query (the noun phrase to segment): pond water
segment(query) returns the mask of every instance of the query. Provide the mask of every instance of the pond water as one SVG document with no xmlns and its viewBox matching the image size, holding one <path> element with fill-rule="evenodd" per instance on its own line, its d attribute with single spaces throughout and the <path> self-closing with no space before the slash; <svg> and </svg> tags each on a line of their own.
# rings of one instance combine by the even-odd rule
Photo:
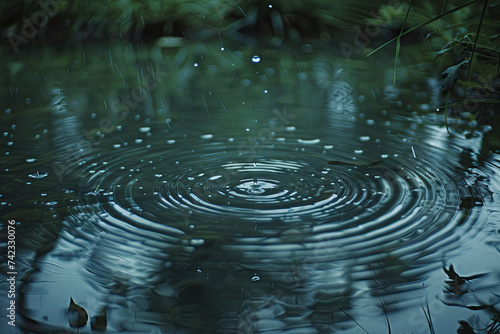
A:
<svg viewBox="0 0 500 334">
<path fill-rule="evenodd" d="M 418 71 L 401 70 L 399 86 L 392 86 L 392 60 L 389 55 L 360 63 L 329 52 L 312 52 L 310 46 L 302 50 L 230 50 L 218 47 L 216 51 L 198 46 L 195 56 L 133 45 L 106 45 L 65 53 L 52 50 L 8 62 L 2 117 L 2 181 L 0 195 L 4 231 L 8 220 L 16 220 L 17 315 L 19 333 L 75 333 L 66 316 L 70 298 L 86 309 L 90 317 L 105 314 L 109 333 L 430 333 L 427 312 L 437 333 L 455 332 L 461 319 L 484 329 L 500 307 L 500 204 L 500 155 L 484 148 L 485 134 L 465 139 L 458 124 L 452 124 L 453 138 L 444 128 L 442 116 L 428 112 L 438 106 L 439 81 L 422 77 Z M 92 333 L 90 321 L 79 329 L 80 333 Z"/>
</svg>

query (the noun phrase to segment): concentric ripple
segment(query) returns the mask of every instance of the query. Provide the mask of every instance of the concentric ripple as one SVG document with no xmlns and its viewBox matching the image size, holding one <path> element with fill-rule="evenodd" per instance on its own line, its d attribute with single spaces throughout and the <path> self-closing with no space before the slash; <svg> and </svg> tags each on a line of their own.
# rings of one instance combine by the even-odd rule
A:
<svg viewBox="0 0 500 334">
<path fill-rule="evenodd" d="M 417 249 L 428 252 L 446 242 L 450 231 L 465 219 L 465 211 L 460 209 L 461 197 L 467 187 L 460 174 L 449 165 L 444 168 L 437 162 L 440 153 L 413 145 L 412 150 L 419 149 L 419 159 L 395 154 L 355 160 L 344 152 L 330 150 L 321 145 L 302 145 L 287 141 L 276 142 L 252 155 L 242 153 L 237 144 L 224 141 L 205 142 L 201 141 L 169 146 L 167 152 L 164 145 L 130 148 L 118 153 L 107 161 L 88 161 L 84 174 L 91 176 L 85 179 L 86 200 L 93 204 L 96 199 L 106 213 L 134 224 L 146 220 L 153 224 L 167 225 L 202 238 L 204 231 L 210 230 L 235 241 L 239 246 L 260 244 L 253 237 L 281 237 L 280 243 L 291 243 L 297 247 L 322 241 L 335 243 L 335 247 L 346 246 L 349 250 L 348 257 L 370 254 L 375 246 L 401 249 L 406 245 L 411 253 Z M 399 152 L 401 144 L 396 142 L 390 150 Z M 375 158 L 381 159 L 379 163 L 372 163 Z M 336 159 L 344 162 L 336 164 Z"/>
<path fill-rule="evenodd" d="M 220 135 L 202 134 L 193 130 L 177 132 L 151 127 L 140 140 L 101 147 L 79 164 L 76 176 L 79 183 L 78 205 L 73 206 L 54 254 L 64 254 L 77 238 L 74 252 L 86 270 L 81 279 L 100 291 L 100 304 L 108 305 L 125 328 L 160 328 L 166 332 L 181 328 L 187 333 L 240 332 L 275 332 L 281 328 L 308 333 L 331 332 L 354 325 L 351 315 L 380 314 L 380 299 L 384 304 L 384 312 L 420 306 L 422 285 L 431 266 L 440 266 L 445 255 L 458 248 L 477 218 L 471 211 L 474 199 L 468 185 L 476 177 L 463 168 L 459 156 L 463 153 L 458 146 L 447 146 L 448 153 L 438 147 L 388 134 L 375 140 L 372 132 L 354 137 L 348 128 L 328 127 L 319 138 L 311 137 L 311 131 L 286 133 L 249 147 L 249 137 L 238 137 L 243 131 L 209 131 Z M 126 301 L 140 299 L 137 310 L 124 307 Z"/>
</svg>

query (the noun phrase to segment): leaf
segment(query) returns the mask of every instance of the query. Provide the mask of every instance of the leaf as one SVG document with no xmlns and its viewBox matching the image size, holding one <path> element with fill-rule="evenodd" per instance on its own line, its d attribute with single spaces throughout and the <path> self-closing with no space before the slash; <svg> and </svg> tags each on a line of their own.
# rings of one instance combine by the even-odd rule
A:
<svg viewBox="0 0 500 334">
<path fill-rule="evenodd" d="M 442 93 L 445 94 L 449 92 L 453 92 L 454 86 L 458 78 L 458 72 L 460 68 L 460 66 L 465 63 L 463 62 L 459 63 L 459 64 L 452 66 L 448 68 L 441 74 L 443 78 L 442 89 Z"/>
<path fill-rule="evenodd" d="M 106 308 L 104 308 L 100 310 L 99 314 L 92 317 L 91 322 L 91 329 L 97 331 L 103 331 L 106 329 L 107 325 L 107 319 Z"/>
<path fill-rule="evenodd" d="M 87 323 L 88 319 L 88 314 L 86 310 L 82 307 L 76 304 L 72 298 L 70 296 L 70 304 L 68 310 L 68 321 L 70 326 L 73 327 L 81 327 L 85 325 Z"/>
<path fill-rule="evenodd" d="M 467 321 L 461 320 L 463 321 L 459 321 L 460 327 L 457 331 L 458 334 L 475 334 L 474 330 L 473 329 Z"/>
</svg>

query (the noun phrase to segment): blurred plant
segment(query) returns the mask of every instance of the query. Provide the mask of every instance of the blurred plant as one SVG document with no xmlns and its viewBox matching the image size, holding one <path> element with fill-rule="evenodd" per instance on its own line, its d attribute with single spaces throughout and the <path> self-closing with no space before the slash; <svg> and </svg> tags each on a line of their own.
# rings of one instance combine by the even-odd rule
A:
<svg viewBox="0 0 500 334">
<path fill-rule="evenodd" d="M 370 52 L 367 56 L 371 55 L 392 42 L 397 41 L 395 58 L 394 85 L 396 81 L 397 62 L 399 55 L 401 38 L 419 28 L 437 22 L 437 29 L 428 33 L 425 41 L 432 43 L 446 43 L 436 54 L 435 58 L 445 69 L 442 74 L 442 93 L 446 100 L 445 105 L 438 109 L 444 110 L 446 128 L 450 134 L 447 117 L 449 107 L 465 106 L 466 112 L 455 110 L 454 115 L 466 120 L 473 130 L 478 124 L 477 120 L 484 121 L 488 115 L 488 105 L 499 103 L 500 90 L 495 85 L 500 73 L 500 40 L 497 29 L 498 25 L 497 16 L 499 12 L 498 4 L 488 7 L 488 0 L 483 1 L 482 10 L 480 14 L 471 5 L 477 1 L 471 1 L 454 7 L 445 12 L 446 0 L 442 4 L 440 14 L 429 19 L 421 19 L 420 23 L 403 32 L 407 20 L 415 15 L 408 16 L 409 8 L 402 25 L 401 30 L 397 36 Z M 469 32 L 476 27 L 476 32 Z M 450 103 L 452 97 L 456 102 Z M 433 9 L 426 6 L 428 11 Z M 480 105 L 487 107 L 480 109 Z"/>
</svg>

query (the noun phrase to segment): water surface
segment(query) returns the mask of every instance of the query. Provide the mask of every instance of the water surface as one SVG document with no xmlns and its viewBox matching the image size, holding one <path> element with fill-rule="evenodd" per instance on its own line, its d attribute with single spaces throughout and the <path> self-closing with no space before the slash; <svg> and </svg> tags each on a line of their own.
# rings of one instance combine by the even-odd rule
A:
<svg viewBox="0 0 500 334">
<path fill-rule="evenodd" d="M 61 64 L 60 58 L 45 55 L 10 79 L 2 121 L 2 215 L 18 222 L 19 318 L 23 333 L 73 332 L 65 315 L 71 297 L 93 316 L 106 310 L 109 333 L 362 333 L 388 332 L 388 322 L 395 333 L 427 333 L 429 329 L 422 306 L 429 308 L 436 332 L 454 331 L 459 320 L 475 318 L 476 324 L 488 323 L 491 309 L 474 311 L 465 307 L 487 305 L 498 309 L 498 254 L 500 242 L 499 207 L 499 154 L 481 154 L 483 135 L 467 140 L 462 136 L 449 137 L 443 126 L 442 117 L 426 112 L 436 104 L 434 81 L 409 73 L 399 88 L 391 87 L 391 62 L 380 62 L 369 70 L 325 54 L 259 52 L 258 62 L 254 53 L 245 50 L 231 54 L 244 70 L 238 71 L 208 59 L 183 66 L 177 73 L 168 58 L 157 60 L 137 59 L 136 49 L 125 49 L 122 59 L 100 66 L 89 55 L 109 52 L 96 50 Z M 450 264 L 463 276 L 483 274 L 452 289 L 445 282 Z M 79 333 L 92 332 L 88 323 Z"/>
</svg>

